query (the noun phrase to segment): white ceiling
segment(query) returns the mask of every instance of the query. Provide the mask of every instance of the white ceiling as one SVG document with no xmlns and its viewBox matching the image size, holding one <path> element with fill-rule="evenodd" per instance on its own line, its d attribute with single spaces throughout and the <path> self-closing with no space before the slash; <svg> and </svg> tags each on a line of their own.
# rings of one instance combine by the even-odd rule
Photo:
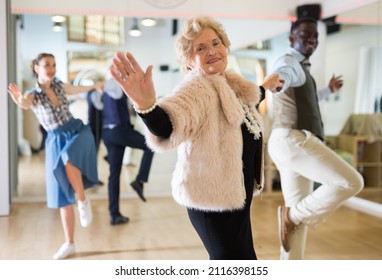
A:
<svg viewBox="0 0 382 280">
<path fill-rule="evenodd" d="M 322 18 L 325 18 L 341 14 L 346 12 L 348 17 L 353 17 L 351 11 L 357 9 L 356 17 L 373 18 L 380 16 L 381 7 L 377 5 L 380 0 L 317 0 L 313 1 L 305 0 L 269 0 L 265 1 L 255 0 L 153 0 L 110 0 L 106 1 L 102 0 L 68 0 L 62 1 L 40 0 L 11 0 L 11 11 L 14 13 L 39 13 L 82 14 L 115 14 L 138 17 L 143 16 L 170 17 L 182 18 L 197 14 L 209 14 L 218 18 L 257 19 L 280 20 L 290 19 L 294 17 L 297 6 L 312 4 L 320 4 L 322 9 Z M 367 10 L 358 9 L 365 6 L 369 6 Z M 368 5 L 375 3 L 373 6 Z"/>
<path fill-rule="evenodd" d="M 61 14 L 65 15 L 84 14 L 121 15 L 129 17 L 185 18 L 197 14 L 208 14 L 220 20 L 226 28 L 231 41 L 236 43 L 231 47 L 234 48 L 245 46 L 256 41 L 267 39 L 288 31 L 291 20 L 295 19 L 297 6 L 312 4 L 321 4 L 321 19 L 337 16 L 337 22 L 347 24 L 382 24 L 382 0 L 319 0 L 315 1 L 293 0 L 204 0 L 103 0 L 68 0 L 62 1 L 40 0 L 11 0 L 11 12 L 15 14 Z"/>
</svg>

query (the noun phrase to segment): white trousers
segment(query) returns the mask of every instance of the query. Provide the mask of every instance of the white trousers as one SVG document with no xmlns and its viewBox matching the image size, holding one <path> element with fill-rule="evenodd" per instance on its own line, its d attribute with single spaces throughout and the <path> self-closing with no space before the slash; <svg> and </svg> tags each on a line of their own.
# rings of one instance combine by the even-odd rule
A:
<svg viewBox="0 0 382 280">
<path fill-rule="evenodd" d="M 293 235 L 291 239 L 291 250 L 287 253 L 281 248 L 281 259 L 303 259 L 304 255 L 308 225 L 315 227 L 321 223 L 347 199 L 359 193 L 362 189 L 364 185 L 362 176 L 349 164 L 328 147 L 318 138 L 308 131 L 304 130 L 278 128 L 272 130 L 269 138 L 268 147 L 268 151 L 280 174 L 282 191 L 286 207 L 291 207 L 290 213 L 300 224 L 297 230 Z M 313 182 L 321 184 L 317 189 L 313 190 Z"/>
</svg>

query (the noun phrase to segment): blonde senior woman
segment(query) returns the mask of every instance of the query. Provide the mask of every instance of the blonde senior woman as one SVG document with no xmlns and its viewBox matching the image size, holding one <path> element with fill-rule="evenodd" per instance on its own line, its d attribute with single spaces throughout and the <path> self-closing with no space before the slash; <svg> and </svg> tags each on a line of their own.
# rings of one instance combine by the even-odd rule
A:
<svg viewBox="0 0 382 280">
<path fill-rule="evenodd" d="M 282 87 L 278 74 L 273 75 L 267 79 L 260 88 L 255 84 L 246 80 L 237 73 L 226 71 L 230 42 L 222 25 L 210 17 L 198 16 L 187 19 L 176 41 L 176 47 L 178 59 L 186 75 L 170 96 L 157 100 L 152 78 L 152 65 L 144 72 L 131 53 L 118 53 L 113 61 L 114 66 L 110 71 L 133 103 L 136 111 L 148 128 L 146 136 L 149 147 L 158 153 L 178 147 L 178 158 L 172 179 L 172 193 L 175 200 L 187 208 L 190 221 L 201 239 L 211 259 L 257 259 L 253 243 L 251 227 L 250 209 L 254 191 L 260 191 L 262 187 L 262 136 L 261 117 L 256 108 L 260 100 L 260 91 L 271 90 Z"/>
</svg>

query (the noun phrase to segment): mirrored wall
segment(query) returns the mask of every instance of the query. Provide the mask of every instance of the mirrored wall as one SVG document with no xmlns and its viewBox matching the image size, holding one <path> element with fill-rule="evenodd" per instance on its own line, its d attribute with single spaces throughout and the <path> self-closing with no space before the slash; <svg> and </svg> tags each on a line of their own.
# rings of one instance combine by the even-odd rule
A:
<svg viewBox="0 0 382 280">
<path fill-rule="evenodd" d="M 339 94 L 326 100 L 321 104 L 326 133 L 330 144 L 347 158 L 364 176 L 367 187 L 359 196 L 382 204 L 382 122 L 379 118 L 382 108 L 382 28 L 381 24 L 382 6 L 381 0 L 360 9 L 350 10 L 337 16 L 332 26 L 327 25 L 325 40 L 325 70 L 323 75 L 326 82 L 334 74 L 343 75 L 345 83 Z M 170 92 L 182 76 L 175 61 L 173 48 L 174 42 L 174 19 L 161 19 L 158 25 L 151 27 L 138 26 L 148 35 L 133 38 L 127 34 L 135 20 L 127 17 L 124 22 L 124 43 L 119 45 L 89 44 L 82 42 L 68 42 L 67 21 L 59 33 L 52 30 L 51 15 L 24 14 L 18 16 L 17 36 L 18 70 L 19 82 L 25 89 L 35 84 L 29 68 L 30 60 L 43 50 L 48 50 L 56 55 L 57 75 L 64 81 L 72 80 L 73 73 L 93 73 L 89 76 L 92 81 L 96 75 L 107 75 L 107 68 L 112 54 L 120 50 L 133 50 L 145 66 L 154 64 L 154 81 L 157 87 L 157 91 L 162 96 Z M 31 112 L 21 111 L 19 123 L 22 128 L 19 138 L 19 183 L 16 196 L 27 200 L 44 199 L 45 193 L 44 168 L 44 150 L 39 150 L 43 136 L 36 120 Z M 266 48 L 260 48 L 260 42 L 254 40 L 253 45 L 231 51 L 231 65 L 256 82 L 264 77 L 277 57 L 285 51 L 288 45 L 288 33 L 283 33 L 266 39 Z M 170 161 L 169 167 L 160 171 L 164 186 L 152 192 L 170 195 L 169 181 L 175 156 L 169 154 L 169 160 L 165 156 L 157 160 Z M 86 105 L 84 99 L 79 98 L 73 101 L 73 110 L 77 110 L 80 117 L 86 122 Z M 99 156 L 100 179 L 107 183 L 108 165 L 103 159 L 104 150 Z M 93 54 L 92 60 L 80 61 L 82 70 L 77 69 L 81 54 Z M 373 132 L 376 140 L 371 142 L 366 136 Z M 103 56 L 94 54 L 104 54 L 102 65 L 94 61 Z M 271 113 L 265 108 L 263 113 L 271 118 Z M 99 194 L 106 195 L 106 186 Z"/>
</svg>

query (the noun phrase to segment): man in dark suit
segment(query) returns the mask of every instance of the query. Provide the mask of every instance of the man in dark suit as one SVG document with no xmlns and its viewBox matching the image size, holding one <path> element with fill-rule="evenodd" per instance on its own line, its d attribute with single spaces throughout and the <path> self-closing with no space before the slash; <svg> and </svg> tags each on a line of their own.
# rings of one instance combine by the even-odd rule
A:
<svg viewBox="0 0 382 280">
<path fill-rule="evenodd" d="M 147 201 L 143 193 L 144 185 L 148 180 L 150 170 L 153 157 L 153 152 L 147 147 L 144 136 L 134 128 L 130 121 L 130 116 L 128 108 L 128 99 L 117 82 L 112 78 L 104 82 L 104 92 L 102 99 L 104 105 L 103 114 L 103 126 L 102 137 L 108 152 L 108 161 L 110 165 L 110 172 L 108 185 L 109 201 L 110 221 L 111 225 L 123 224 L 129 221 L 128 217 L 123 216 L 120 212 L 119 206 L 120 188 L 120 177 L 124 153 L 126 147 L 136 148 L 143 150 L 143 154 L 138 173 L 135 180 L 131 182 L 131 186 L 142 200 Z"/>
</svg>

